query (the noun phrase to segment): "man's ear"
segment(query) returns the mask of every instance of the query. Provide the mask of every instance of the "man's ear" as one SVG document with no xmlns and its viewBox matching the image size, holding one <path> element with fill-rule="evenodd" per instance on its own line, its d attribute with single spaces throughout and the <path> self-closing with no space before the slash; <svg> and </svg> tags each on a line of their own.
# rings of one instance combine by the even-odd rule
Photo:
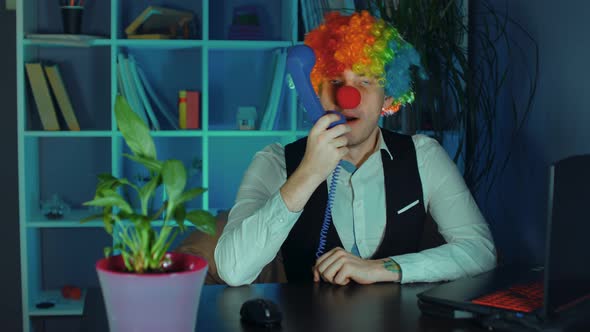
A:
<svg viewBox="0 0 590 332">
<path fill-rule="evenodd" d="M 394 98 L 389 96 L 385 96 L 382 109 L 386 109 L 391 106 L 394 100 Z"/>
</svg>

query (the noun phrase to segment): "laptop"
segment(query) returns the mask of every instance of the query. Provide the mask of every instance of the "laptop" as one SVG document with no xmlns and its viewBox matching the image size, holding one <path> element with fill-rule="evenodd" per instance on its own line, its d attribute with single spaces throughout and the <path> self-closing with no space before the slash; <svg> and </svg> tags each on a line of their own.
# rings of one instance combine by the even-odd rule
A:
<svg viewBox="0 0 590 332">
<path fill-rule="evenodd" d="M 473 277 L 461 279 L 439 285 L 418 295 L 418 304 L 423 313 L 454 318 L 475 318 L 488 328 L 501 327 L 508 330 L 522 330 L 527 327 L 536 330 L 567 330 L 578 331 L 581 323 L 584 327 L 590 314 L 590 155 L 568 157 L 551 165 L 549 169 L 548 212 L 546 227 L 545 262 L 543 266 L 526 266 L 518 265 L 500 266 L 486 273 Z M 582 329 L 590 332 L 590 327 Z"/>
</svg>

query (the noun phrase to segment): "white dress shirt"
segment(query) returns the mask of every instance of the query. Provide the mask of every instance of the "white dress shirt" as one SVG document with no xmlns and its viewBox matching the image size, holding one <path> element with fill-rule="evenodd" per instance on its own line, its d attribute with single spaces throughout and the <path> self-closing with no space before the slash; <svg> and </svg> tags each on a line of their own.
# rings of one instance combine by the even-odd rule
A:
<svg viewBox="0 0 590 332">
<path fill-rule="evenodd" d="M 496 256 L 495 247 L 489 228 L 456 166 L 436 140 L 423 135 L 414 135 L 412 139 L 415 147 L 420 178 L 422 183 L 424 207 L 438 224 L 438 230 L 448 243 L 441 246 L 419 252 L 390 257 L 400 265 L 402 272 L 402 283 L 450 280 L 487 271 L 495 266 Z M 251 283 L 266 265 L 274 259 L 302 211 L 292 212 L 286 207 L 279 190 L 287 179 L 284 147 L 277 142 L 266 147 L 255 155 L 244 176 L 237 195 L 236 202 L 229 214 L 228 220 L 215 250 L 215 259 L 219 275 L 229 285 L 236 286 Z M 386 221 L 385 189 L 380 150 L 387 150 L 389 158 L 395 158 L 395 152 L 388 149 L 380 132 L 378 148 L 353 174 L 341 168 L 332 209 L 333 222 L 345 250 L 350 252 L 355 244 L 361 257 L 368 258 L 376 251 L 383 239 Z M 401 214 L 412 208 L 418 208 L 417 202 L 411 202 L 397 213 Z M 331 174 L 327 181 L 329 186 Z"/>
</svg>

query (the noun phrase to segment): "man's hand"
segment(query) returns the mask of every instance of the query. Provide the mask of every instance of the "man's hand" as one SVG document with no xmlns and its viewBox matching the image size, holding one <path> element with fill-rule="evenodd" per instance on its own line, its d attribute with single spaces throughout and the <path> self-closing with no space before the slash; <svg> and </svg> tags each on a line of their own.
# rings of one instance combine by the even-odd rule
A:
<svg viewBox="0 0 590 332">
<path fill-rule="evenodd" d="M 304 173 L 315 176 L 320 183 L 325 180 L 331 172 L 335 169 L 339 162 L 348 152 L 346 134 L 351 131 L 351 127 L 345 124 L 341 124 L 329 129 L 328 128 L 332 122 L 339 120 L 338 114 L 328 114 L 321 117 L 311 129 L 307 138 L 306 151 L 299 167 Z"/>
<path fill-rule="evenodd" d="M 321 117 L 312 128 L 307 139 L 307 144 L 305 153 L 301 163 L 280 190 L 283 199 L 288 209 L 293 212 L 301 211 L 315 190 L 328 176 L 336 167 L 339 161 L 348 153 L 346 133 L 350 132 L 350 126 L 343 124 L 338 125 L 330 129 L 327 129 L 331 123 L 338 120 L 339 116 L 335 114 L 328 114 Z"/>
<path fill-rule="evenodd" d="M 352 280 L 360 284 L 368 284 L 387 281 L 399 281 L 401 278 L 401 271 L 398 266 L 393 260 L 389 258 L 373 260 L 366 260 L 353 255 L 338 247 L 326 253 L 317 260 L 313 270 L 314 282 L 319 282 L 320 278 L 325 281 L 333 284 L 342 285 L 346 285 Z"/>
</svg>

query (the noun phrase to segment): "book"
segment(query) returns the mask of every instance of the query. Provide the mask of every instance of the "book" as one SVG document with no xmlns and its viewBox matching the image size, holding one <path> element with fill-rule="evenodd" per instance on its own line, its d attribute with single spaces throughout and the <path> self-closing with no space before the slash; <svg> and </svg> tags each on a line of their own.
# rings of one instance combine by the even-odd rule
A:
<svg viewBox="0 0 590 332">
<path fill-rule="evenodd" d="M 118 70 L 121 76 L 121 80 L 123 84 L 123 88 L 124 96 L 128 102 L 133 111 L 138 114 L 145 124 L 149 126 L 148 118 L 140 101 L 131 72 L 128 67 L 128 63 L 127 59 L 124 54 L 120 53 L 118 55 Z"/>
<path fill-rule="evenodd" d="M 64 118 L 69 130 L 76 131 L 80 131 L 79 123 L 78 122 L 74 110 L 72 106 L 71 101 L 62 79 L 59 69 L 57 65 L 45 65 L 44 69 L 54 95 L 58 105 Z"/>
<path fill-rule="evenodd" d="M 177 125 L 176 117 L 170 113 L 164 104 L 158 96 L 155 90 L 151 85 L 141 67 L 137 67 L 138 74 L 147 93 L 160 112 L 173 129 L 178 130 L 179 128 L 178 123 Z"/>
<path fill-rule="evenodd" d="M 130 55 L 127 60 L 129 69 L 137 91 L 139 98 L 142 103 L 152 125 L 152 129 L 156 130 L 160 130 L 160 126 L 149 101 L 145 90 L 137 71 L 137 65 L 134 57 Z"/>
<path fill-rule="evenodd" d="M 61 130 L 58 122 L 56 113 L 50 93 L 48 85 L 41 63 L 26 63 L 25 67 L 35 102 L 41 121 L 44 130 L 55 131 Z"/>
<path fill-rule="evenodd" d="M 175 29 L 188 23 L 192 20 L 194 16 L 192 12 L 179 10 L 157 6 L 149 6 L 143 11 L 126 27 L 125 32 L 127 36 L 132 35 L 151 33 L 170 33 L 171 29 Z"/>
<path fill-rule="evenodd" d="M 186 96 L 186 129 L 200 129 L 200 91 L 187 91 Z"/>
</svg>

